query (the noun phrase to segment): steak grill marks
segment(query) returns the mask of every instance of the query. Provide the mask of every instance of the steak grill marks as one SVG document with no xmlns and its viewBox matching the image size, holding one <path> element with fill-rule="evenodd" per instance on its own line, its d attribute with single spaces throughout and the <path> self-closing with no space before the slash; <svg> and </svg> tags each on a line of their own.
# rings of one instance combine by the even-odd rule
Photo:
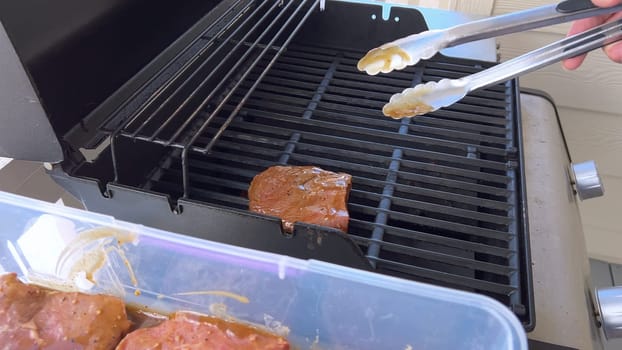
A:
<svg viewBox="0 0 622 350">
<path fill-rule="evenodd" d="M 461 77 L 484 69 L 481 63 L 439 56 L 399 72 L 371 77 L 357 71 L 356 62 L 365 52 L 349 49 L 328 47 L 319 43 L 297 42 L 296 33 L 317 4 L 302 0 L 257 2 L 235 20 L 235 25 L 222 26 L 202 39 L 205 46 L 123 123 L 112 117 L 102 130 L 113 134 L 113 160 L 115 139 L 120 136 L 165 145 L 171 149 L 143 184 L 144 189 L 242 210 L 249 208 L 246 193 L 253 176 L 273 165 L 315 165 L 331 171 L 346 172 L 354 176 L 349 201 L 350 223 L 349 234 L 378 272 L 489 295 L 509 306 L 520 316 L 524 315 L 525 276 L 521 276 L 521 245 L 525 235 L 517 221 L 521 196 L 515 138 L 517 119 L 513 97 L 515 85 L 511 82 L 472 93 L 458 104 L 414 119 L 393 120 L 382 116 L 381 108 L 392 94 L 422 82 Z"/>
</svg>

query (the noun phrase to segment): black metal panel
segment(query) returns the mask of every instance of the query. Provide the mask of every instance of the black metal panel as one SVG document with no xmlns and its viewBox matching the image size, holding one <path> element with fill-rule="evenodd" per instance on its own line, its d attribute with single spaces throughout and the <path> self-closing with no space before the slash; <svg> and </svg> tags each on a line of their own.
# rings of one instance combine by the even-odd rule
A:
<svg viewBox="0 0 622 350">
<path fill-rule="evenodd" d="M 62 136 L 160 53 L 221 1 L 189 0 L 180 2 L 169 0 L 101 0 L 85 2 L 74 0 L 37 1 L 33 0 L 0 1 L 0 20 L 6 29 L 49 117 L 56 134 Z"/>
<path fill-rule="evenodd" d="M 327 230 L 326 228 L 303 224 L 295 224 L 293 236 L 282 233 L 280 219 L 240 212 L 223 207 L 192 200 L 179 202 L 183 210 L 182 214 L 173 212 L 170 207 L 170 199 L 168 195 L 127 186 L 108 184 L 109 198 L 101 196 L 100 185 L 96 179 L 70 177 L 59 169 L 49 173 L 54 180 L 84 202 L 89 210 L 114 216 L 115 218 L 192 236 L 228 244 L 306 259 L 315 259 L 364 270 L 370 270 L 370 264 L 363 256 L 360 250 L 347 235 L 337 230 Z"/>
<path fill-rule="evenodd" d="M 21 63 L 1 23 L 0 24 L 0 153 L 0 157 L 6 157 L 32 161 L 47 162 L 60 162 L 63 158 L 63 152 L 56 135 L 38 99 L 37 94 L 30 81 L 28 76 Z"/>
</svg>

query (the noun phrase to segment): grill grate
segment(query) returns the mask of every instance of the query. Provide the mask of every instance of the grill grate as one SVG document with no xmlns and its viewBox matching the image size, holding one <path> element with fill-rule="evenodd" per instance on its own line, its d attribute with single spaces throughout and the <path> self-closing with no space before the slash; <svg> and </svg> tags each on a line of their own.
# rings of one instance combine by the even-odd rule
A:
<svg viewBox="0 0 622 350">
<path fill-rule="evenodd" d="M 439 56 L 399 72 L 371 77 L 357 71 L 356 62 L 365 52 L 296 42 L 295 34 L 314 7 L 309 1 L 277 1 L 251 7 L 239 26 L 224 27 L 214 36 L 206 38 L 206 48 L 185 66 L 125 122 L 118 124 L 113 117 L 102 130 L 113 134 L 113 161 L 115 138 L 127 137 L 167 146 L 171 149 L 143 185 L 143 189 L 242 210 L 248 207 L 246 195 L 250 181 L 258 173 L 273 165 L 316 165 L 327 170 L 348 172 L 354 178 L 349 200 L 350 226 L 348 234 L 361 249 L 378 272 L 489 295 L 509 306 L 521 317 L 525 314 L 525 276 L 520 274 L 524 234 L 517 221 L 521 197 L 514 102 L 515 84 L 510 82 L 472 93 L 457 104 L 421 117 L 395 120 L 381 116 L 381 108 L 391 95 L 421 82 L 460 77 L 483 69 L 482 63 Z"/>
<path fill-rule="evenodd" d="M 379 116 L 381 104 L 393 93 L 416 83 L 418 79 L 436 79 L 458 75 L 469 67 L 434 61 L 385 78 L 380 86 L 376 79 L 354 72 L 355 61 L 363 52 L 343 52 L 314 47 L 292 46 L 277 62 L 244 105 L 239 115 L 224 131 L 209 155 L 191 154 L 189 160 L 190 198 L 246 210 L 248 203 L 244 195 L 253 176 L 274 164 L 315 165 L 336 171 L 346 171 L 354 176 L 349 206 L 351 217 L 350 235 L 365 251 L 378 270 L 400 276 L 434 281 L 460 288 L 484 292 L 503 299 L 517 296 L 516 266 L 509 261 L 516 251 L 511 242 L 515 239 L 511 226 L 516 222 L 507 213 L 511 211 L 512 177 L 508 175 L 508 148 L 505 93 L 506 86 L 496 87 L 473 95 L 457 105 L 422 118 L 395 121 Z M 183 196 L 180 151 L 174 152 L 148 184 L 148 189 Z M 246 90 L 239 90 L 210 125 L 196 140 L 197 147 L 204 148 L 220 130 L 227 117 L 243 98 Z M 258 75 L 254 70 L 242 87 L 248 88 Z M 468 119 L 473 110 L 478 110 L 478 121 Z M 264 61 L 255 71 L 263 70 Z"/>
<path fill-rule="evenodd" d="M 182 149 L 184 196 L 188 195 L 188 175 L 186 158 L 189 150 L 205 153 L 211 150 L 218 137 L 203 147 L 195 147 L 195 142 L 233 95 L 252 70 L 263 59 L 269 58 L 270 62 L 263 67 L 253 86 L 247 89 L 241 100 L 247 99 L 261 79 L 300 29 L 317 4 L 307 0 L 289 1 L 276 0 L 253 3 L 245 9 L 249 12 L 240 22 L 230 21 L 211 37 L 207 37 L 204 47 L 171 78 L 164 84 L 126 121 L 114 127 L 115 117 L 101 130 L 111 132 L 113 140 L 120 135 Z M 224 123 L 223 128 L 234 118 L 239 110 L 235 109 Z M 119 179 L 119 171 L 114 160 L 115 181 Z M 114 140 L 111 145 L 114 159 L 116 154 Z M 210 109 L 209 115 L 203 112 Z"/>
</svg>

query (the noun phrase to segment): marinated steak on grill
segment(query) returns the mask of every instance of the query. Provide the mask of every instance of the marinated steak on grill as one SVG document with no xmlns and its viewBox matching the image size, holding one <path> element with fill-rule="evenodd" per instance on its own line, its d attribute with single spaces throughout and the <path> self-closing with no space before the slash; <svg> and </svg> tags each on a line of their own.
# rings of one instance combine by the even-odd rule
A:
<svg viewBox="0 0 622 350">
<path fill-rule="evenodd" d="M 211 349 L 234 350 L 252 350 L 256 349 L 269 350 L 289 350 L 289 344 L 284 338 L 264 332 L 253 327 L 210 317 L 187 312 L 178 312 L 169 320 L 163 322 L 157 326 L 149 328 L 141 328 L 127 335 L 118 346 L 116 350 L 156 350 L 179 349 L 194 350 Z"/>
<path fill-rule="evenodd" d="M 284 230 L 292 233 L 295 222 L 300 222 L 331 227 L 347 232 L 349 217 L 347 209 L 347 202 L 352 178 L 350 174 L 326 171 L 314 166 L 273 166 L 254 177 L 252 181 L 248 192 L 249 200 L 249 210 L 251 211 L 281 218 Z"/>
<path fill-rule="evenodd" d="M 32 349 L 85 350 L 114 349 L 130 327 L 124 303 L 121 299 L 111 296 L 61 292 L 49 290 L 33 285 L 27 285 L 18 280 L 15 273 L 0 275 L 0 349 L 11 350 Z"/>
</svg>

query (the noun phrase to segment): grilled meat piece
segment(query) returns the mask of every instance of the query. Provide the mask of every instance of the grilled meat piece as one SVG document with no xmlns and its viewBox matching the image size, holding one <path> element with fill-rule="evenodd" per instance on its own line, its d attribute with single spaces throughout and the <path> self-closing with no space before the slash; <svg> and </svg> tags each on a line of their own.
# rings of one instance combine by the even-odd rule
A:
<svg viewBox="0 0 622 350">
<path fill-rule="evenodd" d="M 252 350 L 256 349 L 269 350 L 289 350 L 289 343 L 283 338 L 246 325 L 227 321 L 208 316 L 200 315 L 188 312 L 178 312 L 169 320 L 165 321 L 157 326 L 149 328 L 142 328 L 132 332 L 124 338 L 116 350 L 160 350 L 175 349 L 198 350 L 208 349 L 221 350 Z"/>
<path fill-rule="evenodd" d="M 347 209 L 347 201 L 351 185 L 351 175 L 344 173 L 337 173 L 326 171 L 314 166 L 273 166 L 254 177 L 248 192 L 249 200 L 249 210 L 255 212 L 278 217 L 282 219 L 284 230 L 292 233 L 295 222 L 300 222 L 331 227 L 347 232 L 349 217 Z"/>
<path fill-rule="evenodd" d="M 130 327 L 124 303 L 121 299 L 111 296 L 61 292 L 49 290 L 33 285 L 27 285 L 18 280 L 15 273 L 0 275 L 0 349 L 11 350 L 31 349 L 84 350 L 114 349 Z"/>
</svg>

